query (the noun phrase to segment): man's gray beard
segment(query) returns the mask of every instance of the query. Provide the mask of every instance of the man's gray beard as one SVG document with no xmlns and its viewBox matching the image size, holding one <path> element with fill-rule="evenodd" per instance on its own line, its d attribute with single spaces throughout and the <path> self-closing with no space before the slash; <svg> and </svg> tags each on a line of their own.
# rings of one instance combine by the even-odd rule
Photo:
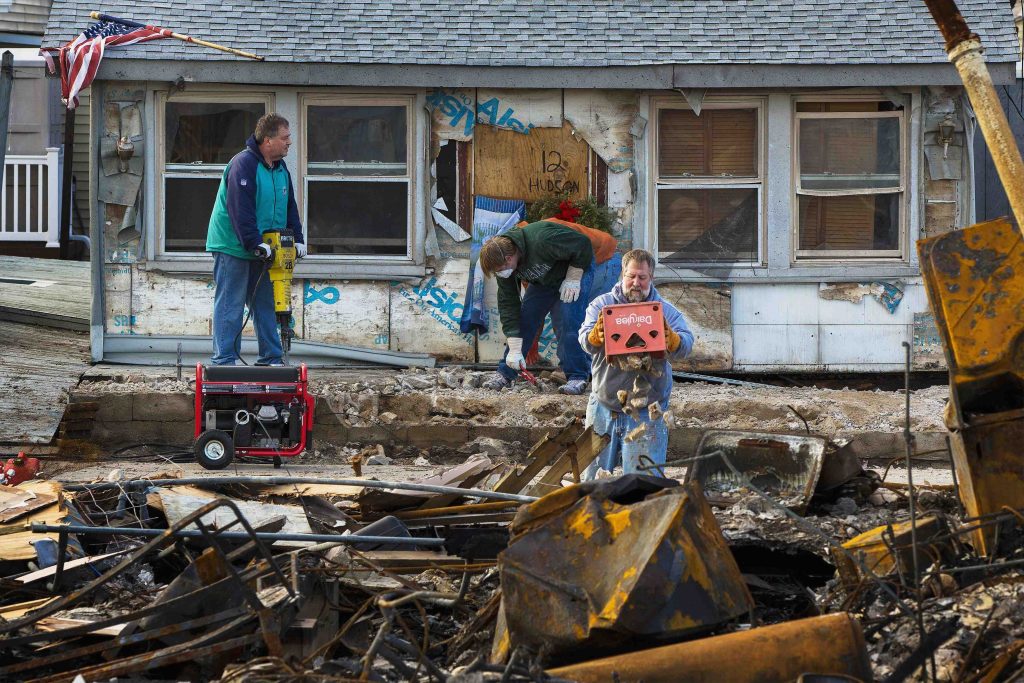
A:
<svg viewBox="0 0 1024 683">
<path fill-rule="evenodd" d="M 646 296 L 642 290 L 636 290 L 632 289 L 627 291 L 626 296 L 628 302 L 633 303 L 637 303 L 645 301 Z"/>
</svg>

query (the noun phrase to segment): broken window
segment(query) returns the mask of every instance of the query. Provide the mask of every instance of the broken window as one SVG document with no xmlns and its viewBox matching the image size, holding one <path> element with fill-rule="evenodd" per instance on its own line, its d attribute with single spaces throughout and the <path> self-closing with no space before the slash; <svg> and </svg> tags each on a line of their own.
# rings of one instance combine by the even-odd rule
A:
<svg viewBox="0 0 1024 683">
<path fill-rule="evenodd" d="M 411 99 L 404 97 L 383 98 L 310 96 L 304 99 L 304 117 L 306 125 L 304 168 L 307 238 L 310 255 L 376 255 L 404 257 L 408 254 L 412 179 L 409 162 Z"/>
<path fill-rule="evenodd" d="M 659 260 L 668 263 L 758 262 L 759 258 L 759 241 L 761 218 L 762 161 L 760 152 L 761 104 L 758 99 L 734 103 L 721 102 L 705 103 L 699 115 L 676 101 L 660 105 L 657 111 L 657 197 L 655 202 Z"/>
<path fill-rule="evenodd" d="M 798 150 L 796 180 L 798 235 L 796 258 L 875 257 L 900 257 L 902 253 L 902 231 L 905 182 L 904 114 L 902 108 L 888 101 L 798 101 L 796 105 L 796 144 Z"/>
<path fill-rule="evenodd" d="M 188 95 L 176 97 L 163 103 L 163 145 L 161 150 L 163 161 L 163 252 L 204 252 L 209 220 L 224 169 L 231 158 L 243 148 L 246 140 L 253 133 L 257 120 L 270 108 L 267 99 L 259 96 L 241 97 L 235 102 L 223 96 Z"/>
</svg>

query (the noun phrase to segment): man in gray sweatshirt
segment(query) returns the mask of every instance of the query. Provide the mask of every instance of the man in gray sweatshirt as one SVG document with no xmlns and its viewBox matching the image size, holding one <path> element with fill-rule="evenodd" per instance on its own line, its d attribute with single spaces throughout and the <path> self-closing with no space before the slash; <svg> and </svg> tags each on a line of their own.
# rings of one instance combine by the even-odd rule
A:
<svg viewBox="0 0 1024 683">
<path fill-rule="evenodd" d="M 594 478 L 599 468 L 611 472 L 620 463 L 625 473 L 636 472 L 640 467 L 664 464 L 669 432 L 661 414 L 667 410 L 672 387 L 671 360 L 686 357 L 692 349 L 693 336 L 682 314 L 671 304 L 660 297 L 653 285 L 654 258 L 648 251 L 637 249 L 626 253 L 622 259 L 622 278 L 609 293 L 599 296 L 590 303 L 578 336 L 581 346 L 592 358 L 592 389 L 586 415 L 586 426 L 593 426 L 596 433 L 610 436 L 610 442 L 583 474 L 584 481 Z M 666 351 L 662 357 L 645 358 L 642 367 L 609 360 L 605 354 L 602 309 L 609 305 L 655 301 L 661 303 L 664 316 Z M 663 476 L 661 469 L 639 470 Z M 625 406 L 620 399 L 627 395 Z"/>
</svg>

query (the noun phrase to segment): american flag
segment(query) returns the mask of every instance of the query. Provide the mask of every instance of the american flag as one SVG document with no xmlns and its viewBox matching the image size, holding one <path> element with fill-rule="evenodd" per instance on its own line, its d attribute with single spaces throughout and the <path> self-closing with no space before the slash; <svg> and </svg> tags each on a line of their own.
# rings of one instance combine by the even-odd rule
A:
<svg viewBox="0 0 1024 683">
<path fill-rule="evenodd" d="M 123 46 L 159 39 L 171 35 L 169 30 L 145 26 L 132 26 L 110 21 L 100 21 L 90 26 L 80 35 L 61 48 L 45 48 L 40 51 L 46 60 L 51 74 L 56 70 L 51 53 L 55 52 L 59 54 L 62 97 L 70 110 L 78 106 L 78 93 L 90 85 L 96 75 L 106 47 Z"/>
</svg>

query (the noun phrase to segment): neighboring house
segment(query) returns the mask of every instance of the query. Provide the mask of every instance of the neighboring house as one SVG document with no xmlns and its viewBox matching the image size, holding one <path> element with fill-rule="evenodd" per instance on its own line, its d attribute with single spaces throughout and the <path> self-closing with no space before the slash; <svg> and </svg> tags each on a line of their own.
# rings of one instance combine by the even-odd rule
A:
<svg viewBox="0 0 1024 683">
<path fill-rule="evenodd" d="M 923 0 L 795 0 L 506 3 L 303 1 L 249 4 L 174 1 L 106 4 L 105 11 L 260 54 L 266 61 L 249 61 L 168 39 L 108 52 L 94 84 L 93 150 L 94 356 L 99 360 L 111 335 L 209 335 L 212 259 L 202 251 L 208 218 L 222 170 L 264 112 L 279 111 L 291 120 L 294 144 L 288 157 L 310 246 L 295 285 L 296 330 L 301 340 L 427 353 L 458 362 L 495 362 L 503 348 L 489 285 L 490 333 L 459 334 L 471 249 L 451 221 L 470 232 L 474 195 L 534 201 L 553 189 L 594 195 L 622 212 L 614 230 L 622 248 L 644 247 L 658 254 L 658 290 L 687 314 L 698 340 L 688 368 L 725 371 L 894 371 L 903 368 L 903 341 L 913 342 L 915 369 L 940 368 L 943 362 L 920 277 L 914 241 L 968 224 L 973 203 L 972 160 L 964 145 L 973 132 L 960 82 Z M 1003 0 L 959 0 L 961 11 L 982 40 L 995 82 L 1012 84 L 1017 53 L 1012 15 Z M 56 0 L 45 43 L 62 44 L 86 26 L 92 6 L 82 0 Z M 136 155 L 120 164 L 113 150 L 117 137 L 132 138 Z M 551 358 L 553 343 L 545 332 L 540 353 Z M 939 140 L 941 123 L 953 134 Z"/>
<path fill-rule="evenodd" d="M 38 54 L 50 9 L 50 0 L 0 0 L 0 53 L 10 49 L 14 56 L 14 82 L 10 106 L 3 191 L 0 195 L 0 254 L 56 257 L 59 253 L 59 211 L 64 113 L 57 79 L 47 78 L 44 60 Z M 88 232 L 88 91 L 78 110 L 80 136 L 76 140 L 75 146 L 80 162 L 74 163 L 74 176 L 77 180 L 77 213 L 72 215 L 72 223 L 81 234 Z"/>
</svg>

